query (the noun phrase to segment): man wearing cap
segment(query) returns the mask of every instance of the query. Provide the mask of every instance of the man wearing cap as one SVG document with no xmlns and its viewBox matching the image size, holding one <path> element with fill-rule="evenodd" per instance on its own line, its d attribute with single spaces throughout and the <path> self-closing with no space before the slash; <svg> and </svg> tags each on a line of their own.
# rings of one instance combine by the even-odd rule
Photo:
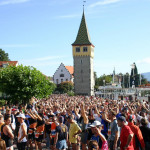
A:
<svg viewBox="0 0 150 150">
<path fill-rule="evenodd" d="M 97 141 L 98 144 L 100 149 L 103 150 L 108 150 L 108 145 L 107 141 L 105 137 L 101 132 L 101 123 L 98 121 L 94 121 L 90 126 L 93 134 L 94 134 L 91 138 L 91 140 L 96 141 Z"/>
<path fill-rule="evenodd" d="M 128 118 L 128 122 L 129 120 L 128 125 L 131 129 L 134 134 L 133 138 L 133 142 L 134 150 L 139 150 L 141 144 L 142 150 L 145 150 L 145 145 L 143 137 L 141 131 L 138 126 L 134 125 L 134 115 L 130 115 Z"/>
<path fill-rule="evenodd" d="M 27 126 L 24 121 L 25 117 L 25 115 L 23 114 L 18 114 L 20 115 L 16 116 L 17 117 L 20 124 L 20 126 L 18 134 L 18 143 L 17 144 L 18 150 L 25 150 L 25 148 L 27 140 L 26 138 L 27 134 Z"/>
<path fill-rule="evenodd" d="M 134 150 L 133 143 L 133 133 L 129 126 L 126 125 L 126 120 L 124 116 L 119 116 L 121 117 L 118 117 L 117 123 L 118 121 L 118 126 L 121 127 L 121 132 L 120 136 L 121 146 L 120 145 L 121 150 Z"/>
<path fill-rule="evenodd" d="M 67 146 L 67 142 L 65 141 L 68 141 L 68 134 L 67 130 L 68 132 L 67 126 L 63 124 L 64 120 L 64 119 L 61 115 L 58 120 L 59 120 L 59 124 L 56 128 L 56 135 L 55 139 L 54 144 L 56 147 L 56 149 L 61 150 L 65 150 Z"/>
</svg>

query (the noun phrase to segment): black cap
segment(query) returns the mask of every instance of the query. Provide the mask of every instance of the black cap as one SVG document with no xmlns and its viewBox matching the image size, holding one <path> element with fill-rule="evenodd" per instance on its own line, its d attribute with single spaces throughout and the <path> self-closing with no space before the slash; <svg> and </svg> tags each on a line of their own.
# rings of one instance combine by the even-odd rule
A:
<svg viewBox="0 0 150 150">
<path fill-rule="evenodd" d="M 123 121 L 126 122 L 126 118 L 124 116 L 120 116 L 120 118 L 119 116 L 117 120 Z"/>
</svg>

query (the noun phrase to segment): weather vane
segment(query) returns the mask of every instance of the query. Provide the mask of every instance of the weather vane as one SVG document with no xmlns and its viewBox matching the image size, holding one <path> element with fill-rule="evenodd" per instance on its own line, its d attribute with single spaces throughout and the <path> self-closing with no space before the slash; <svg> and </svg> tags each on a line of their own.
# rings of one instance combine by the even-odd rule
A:
<svg viewBox="0 0 150 150">
<path fill-rule="evenodd" d="M 84 8 L 86 2 L 87 1 L 83 0 L 83 10 Z"/>
</svg>

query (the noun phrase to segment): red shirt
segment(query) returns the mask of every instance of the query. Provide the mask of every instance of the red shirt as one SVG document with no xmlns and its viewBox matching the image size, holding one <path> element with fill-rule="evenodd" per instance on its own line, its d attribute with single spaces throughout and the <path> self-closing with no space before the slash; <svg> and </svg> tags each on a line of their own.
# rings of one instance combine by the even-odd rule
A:
<svg viewBox="0 0 150 150">
<path fill-rule="evenodd" d="M 124 125 L 121 130 L 120 138 L 121 144 L 120 148 L 121 146 L 121 150 L 124 150 L 125 145 L 126 147 L 128 137 L 130 134 L 134 134 L 133 133 L 129 126 Z M 134 150 L 133 143 L 133 139 L 132 139 L 127 149 L 125 150 Z"/>
<path fill-rule="evenodd" d="M 131 129 L 134 134 L 133 138 L 133 142 L 134 148 L 135 150 L 139 150 L 138 146 L 137 148 L 136 145 L 135 136 L 137 136 L 138 140 L 140 143 L 142 148 L 146 147 L 145 146 L 144 140 L 142 135 L 141 131 L 138 126 L 134 125 L 134 123 L 129 122 L 128 125 Z"/>
</svg>

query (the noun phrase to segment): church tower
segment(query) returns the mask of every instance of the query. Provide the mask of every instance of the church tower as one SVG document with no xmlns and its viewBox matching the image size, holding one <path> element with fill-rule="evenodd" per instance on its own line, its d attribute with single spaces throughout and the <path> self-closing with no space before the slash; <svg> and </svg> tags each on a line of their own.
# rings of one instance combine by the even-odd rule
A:
<svg viewBox="0 0 150 150">
<path fill-rule="evenodd" d="M 72 45 L 73 52 L 74 66 L 74 80 L 75 94 L 80 95 L 87 95 L 89 96 L 94 95 L 94 84 L 95 86 L 94 75 L 93 63 L 94 53 L 94 46 L 91 42 L 88 30 L 84 13 L 84 10 L 83 12 L 82 18 L 81 22 L 77 36 L 75 41 Z"/>
</svg>

